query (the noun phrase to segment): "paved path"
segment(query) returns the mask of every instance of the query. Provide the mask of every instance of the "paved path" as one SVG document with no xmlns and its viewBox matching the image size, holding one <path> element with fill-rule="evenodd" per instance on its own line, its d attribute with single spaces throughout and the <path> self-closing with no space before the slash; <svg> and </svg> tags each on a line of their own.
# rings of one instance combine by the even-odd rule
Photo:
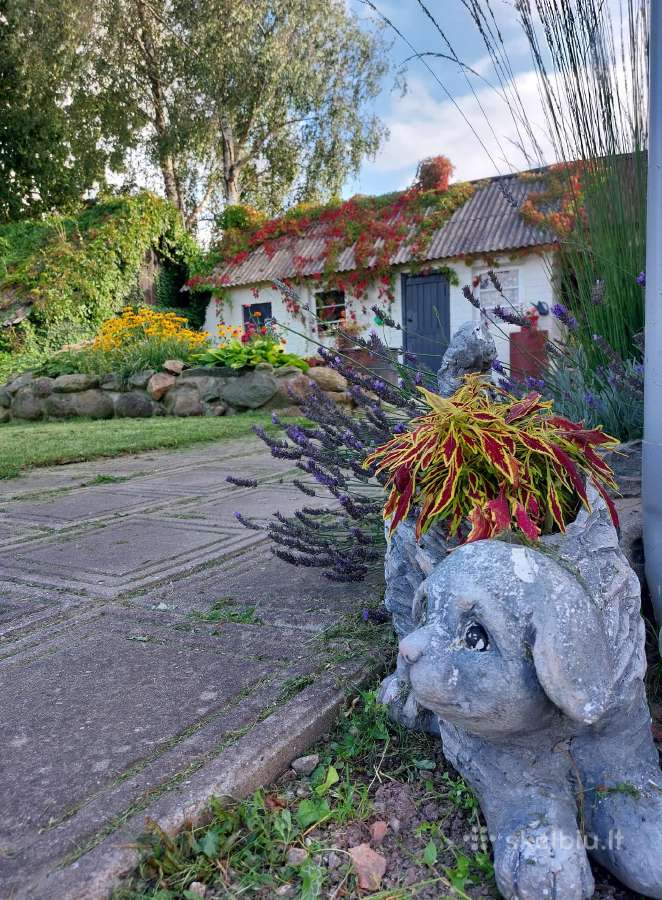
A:
<svg viewBox="0 0 662 900">
<path fill-rule="evenodd" d="M 242 439 L 180 452 L 158 452 L 42 470 L 0 484 L 0 895 L 4 898 L 90 898 L 107 896 L 110 881 L 134 859 L 127 845 L 142 828 L 147 814 L 172 827 L 186 814 L 196 814 L 210 792 L 241 793 L 274 775 L 326 727 L 343 694 L 339 675 L 356 680 L 375 664 L 336 652 L 329 658 L 325 630 L 360 607 L 362 596 L 374 596 L 375 586 L 334 586 L 314 571 L 292 568 L 272 557 L 261 533 L 247 531 L 234 520 L 234 510 L 260 515 L 299 508 L 303 497 L 288 483 L 289 467 L 272 460 L 259 441 Z M 228 473 L 260 478 L 259 489 L 239 489 L 226 483 Z"/>
</svg>

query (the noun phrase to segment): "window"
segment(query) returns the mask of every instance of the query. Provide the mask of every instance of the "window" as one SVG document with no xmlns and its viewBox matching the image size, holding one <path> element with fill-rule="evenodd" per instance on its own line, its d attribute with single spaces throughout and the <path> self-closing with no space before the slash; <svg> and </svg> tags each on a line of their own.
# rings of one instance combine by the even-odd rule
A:
<svg viewBox="0 0 662 900">
<path fill-rule="evenodd" d="M 474 270 L 473 277 L 474 290 L 477 294 L 483 308 L 490 308 L 496 306 L 508 306 L 508 300 L 513 306 L 518 307 L 520 302 L 519 289 L 519 269 L 497 269 L 493 270 L 505 298 L 501 295 L 492 282 L 488 274 L 488 270 Z"/>
<path fill-rule="evenodd" d="M 318 319 L 318 327 L 320 333 L 328 333 L 334 331 L 345 317 L 346 305 L 344 291 L 338 290 L 330 290 L 316 293 L 316 312 Z"/>
<path fill-rule="evenodd" d="M 264 303 L 255 303 L 243 306 L 243 321 L 245 325 L 252 321 L 263 325 L 265 321 L 272 318 L 272 306 L 270 302 Z"/>
</svg>

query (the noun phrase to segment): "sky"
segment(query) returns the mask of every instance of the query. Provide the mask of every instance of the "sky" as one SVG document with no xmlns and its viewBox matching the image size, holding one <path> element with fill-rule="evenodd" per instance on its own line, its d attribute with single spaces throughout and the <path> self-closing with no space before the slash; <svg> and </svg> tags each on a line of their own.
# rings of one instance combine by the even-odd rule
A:
<svg viewBox="0 0 662 900">
<path fill-rule="evenodd" d="M 347 197 L 355 193 L 376 194 L 405 188 L 412 183 L 418 161 L 427 156 L 445 154 L 455 166 L 454 180 L 474 179 L 529 168 L 526 157 L 515 145 L 517 136 L 515 123 L 497 91 L 451 61 L 426 56 L 429 70 L 421 59 L 411 59 L 406 65 L 406 93 L 393 88 L 393 75 L 387 77 L 376 103 L 376 112 L 391 132 L 374 160 L 365 160 L 358 177 L 348 179 L 343 192 Z M 545 145 L 542 126 L 544 120 L 527 42 L 519 25 L 511 0 L 492 0 L 493 9 L 501 30 L 518 88 L 529 119 L 541 137 L 546 162 L 553 162 L 551 147 Z M 426 4 L 446 34 L 458 57 L 486 80 L 494 84 L 494 71 L 479 32 L 460 0 L 426 0 Z M 374 0 L 375 5 L 402 33 L 418 52 L 449 52 L 442 39 L 416 0 Z M 406 42 L 387 27 L 386 36 L 393 41 L 391 56 L 397 67 L 413 55 Z M 348 0 L 348 5 L 364 20 L 371 14 L 361 0 Z"/>
</svg>

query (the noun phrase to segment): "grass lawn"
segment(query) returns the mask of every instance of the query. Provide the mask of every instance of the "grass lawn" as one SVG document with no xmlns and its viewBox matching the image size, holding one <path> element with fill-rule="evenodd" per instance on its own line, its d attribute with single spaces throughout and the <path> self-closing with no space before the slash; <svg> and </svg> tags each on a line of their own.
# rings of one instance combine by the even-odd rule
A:
<svg viewBox="0 0 662 900">
<path fill-rule="evenodd" d="M 13 423 L 0 426 L 0 478 L 10 478 L 29 468 L 75 462 L 163 448 L 182 448 L 200 442 L 238 438 L 251 434 L 252 426 L 256 424 L 271 427 L 270 413 L 256 412 L 227 417 L 128 419 L 116 419 L 100 421 L 81 420 L 41 423 Z"/>
</svg>

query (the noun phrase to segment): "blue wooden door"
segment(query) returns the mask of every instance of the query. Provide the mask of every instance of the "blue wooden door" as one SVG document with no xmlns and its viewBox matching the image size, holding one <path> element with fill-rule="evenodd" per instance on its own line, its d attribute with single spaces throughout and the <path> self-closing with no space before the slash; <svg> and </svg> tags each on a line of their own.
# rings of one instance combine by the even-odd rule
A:
<svg viewBox="0 0 662 900">
<path fill-rule="evenodd" d="M 403 327 L 405 334 L 404 348 L 416 356 L 421 367 L 436 372 L 450 340 L 450 293 L 448 280 L 439 273 L 433 273 L 426 275 L 402 275 Z"/>
</svg>

